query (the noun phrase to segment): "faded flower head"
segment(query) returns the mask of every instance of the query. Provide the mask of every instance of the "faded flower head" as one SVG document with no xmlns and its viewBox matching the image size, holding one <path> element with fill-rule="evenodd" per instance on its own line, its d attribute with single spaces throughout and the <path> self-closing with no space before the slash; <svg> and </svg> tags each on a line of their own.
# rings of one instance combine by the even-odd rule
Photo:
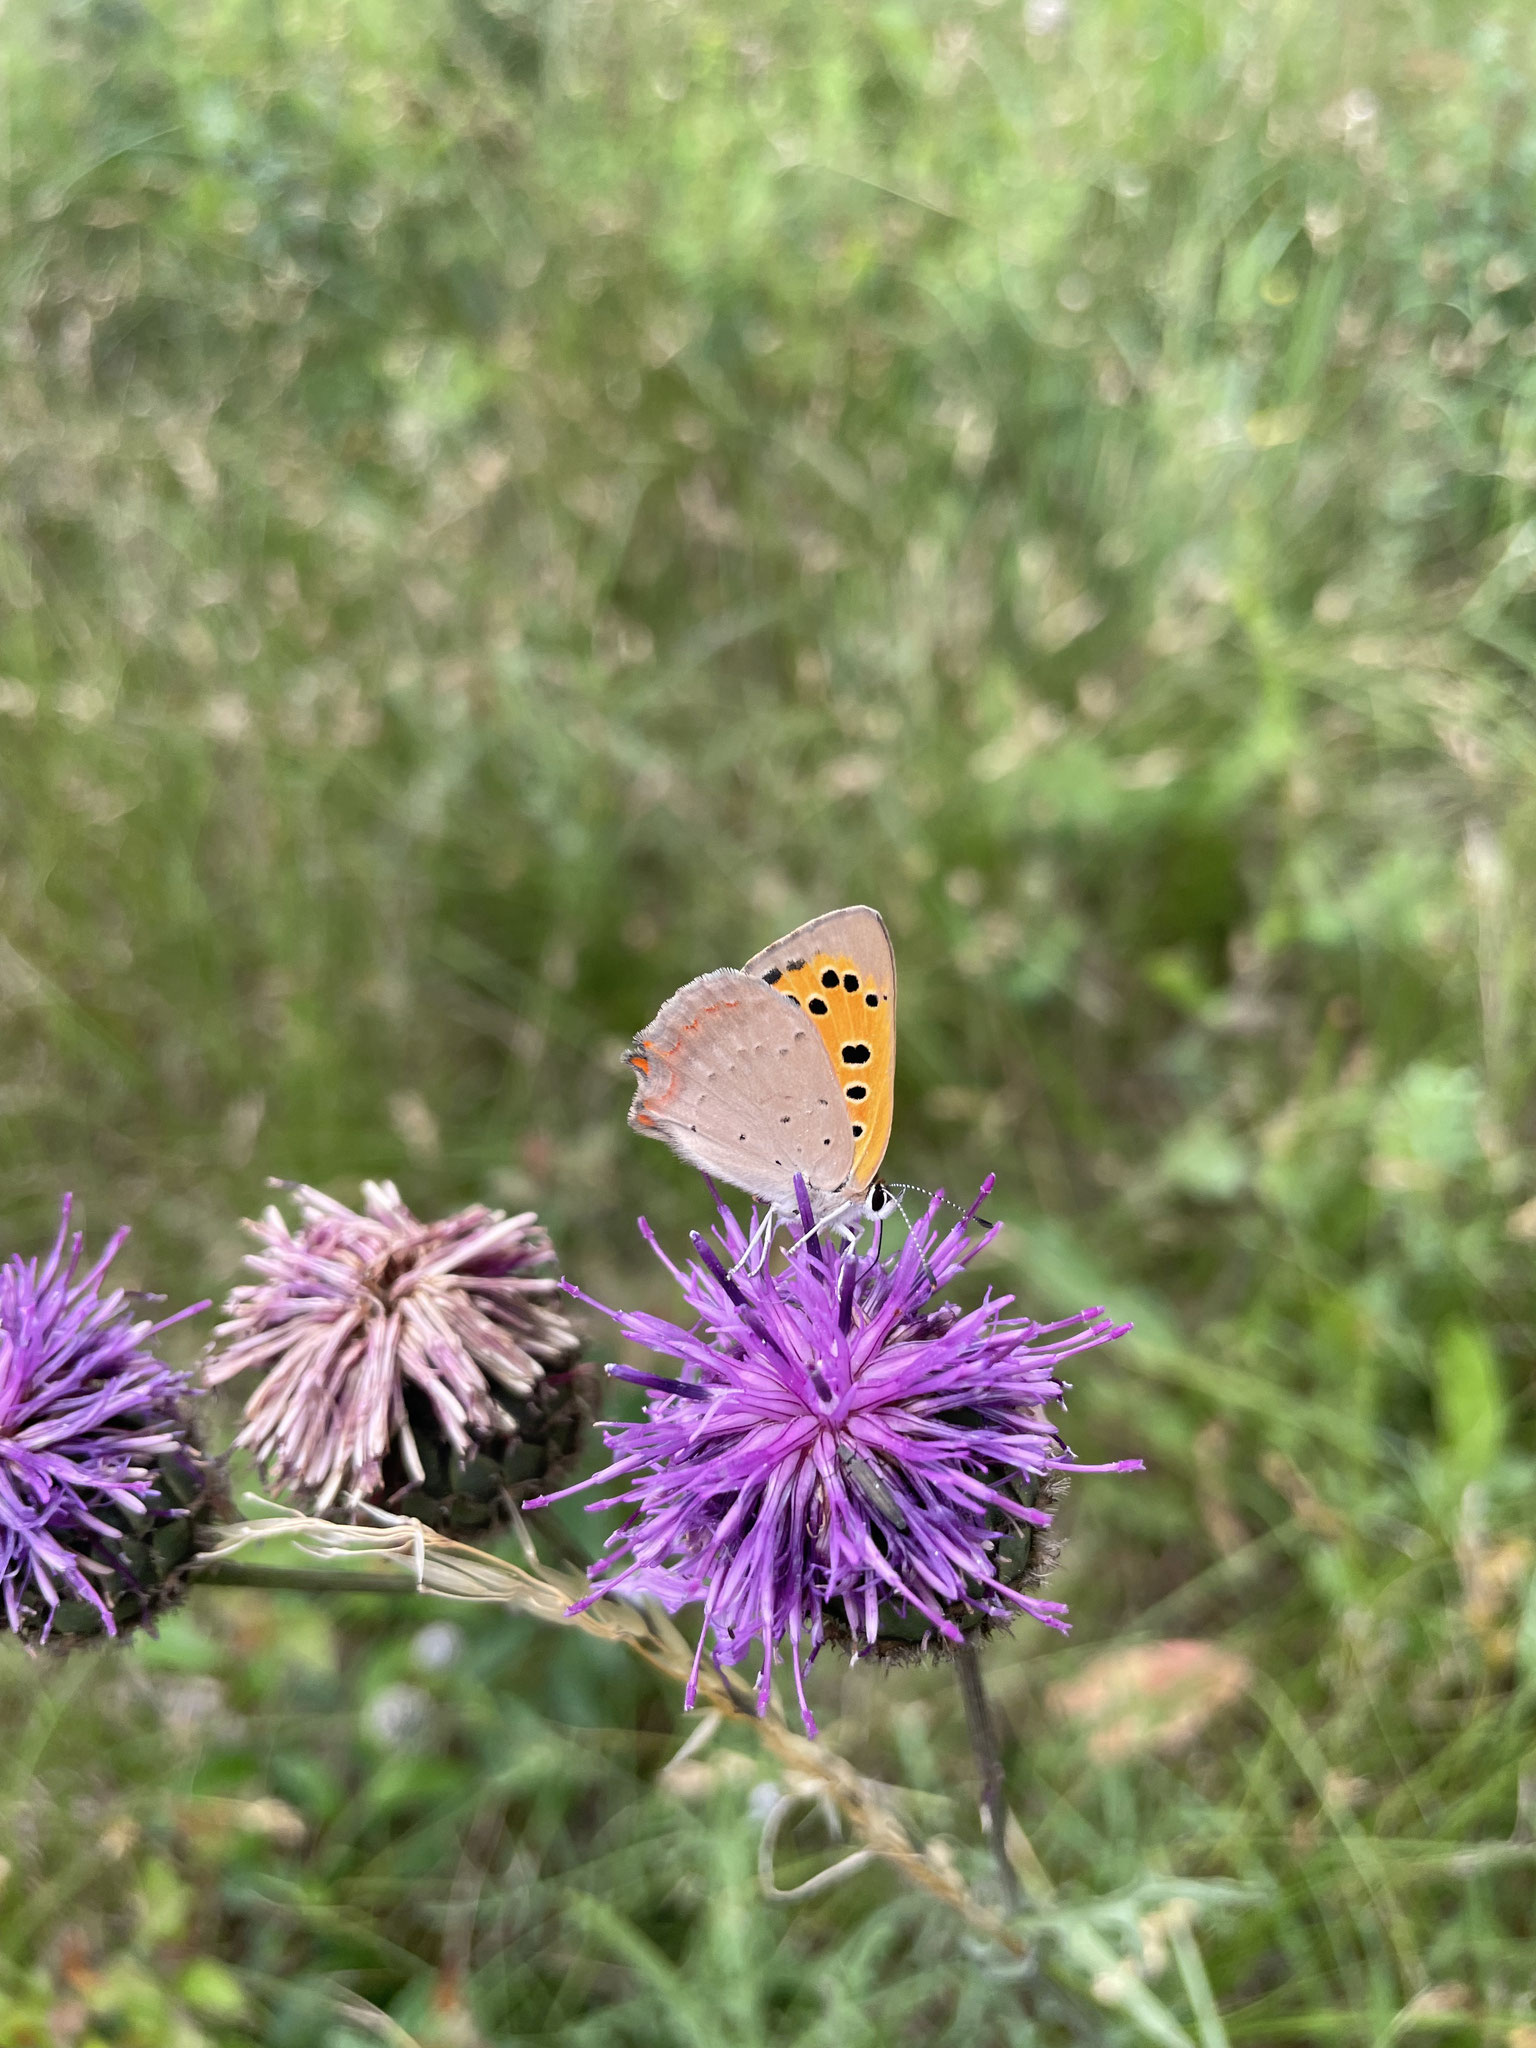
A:
<svg viewBox="0 0 1536 2048">
<path fill-rule="evenodd" d="M 8 1629 L 32 1643 L 110 1633 L 147 1621 L 177 1595 L 194 1545 L 192 1520 L 208 1489 L 183 1413 L 190 1380 L 155 1357 L 148 1346 L 163 1330 L 208 1306 L 203 1302 L 157 1322 L 138 1315 L 124 1289 L 102 1292 L 103 1278 L 129 1232 L 117 1231 L 96 1263 L 82 1274 L 83 1237 L 70 1234 L 71 1198 L 65 1197 L 58 1236 L 46 1260 L 13 1257 L 0 1267 L 0 1587 Z"/>
<path fill-rule="evenodd" d="M 253 1367 L 263 1375 L 249 1397 L 237 1443 L 253 1451 L 279 1487 L 290 1488 L 323 1512 L 340 1499 L 374 1502 L 456 1531 L 484 1530 L 504 1513 L 515 1489 L 523 1490 L 572 1451 L 583 1415 L 584 1376 L 574 1367 L 579 1339 L 555 1300 L 559 1281 L 536 1271 L 552 1258 L 549 1239 L 533 1217 L 473 1206 L 437 1223 L 417 1220 L 388 1182 L 364 1184 L 362 1214 L 306 1185 L 291 1189 L 301 1219 L 294 1229 L 275 1206 L 248 1227 L 263 1248 L 245 1260 L 259 1280 L 232 1290 L 205 1374 L 215 1385 Z"/>
<path fill-rule="evenodd" d="M 607 1311 L 627 1338 L 683 1368 L 675 1379 L 610 1365 L 609 1372 L 653 1390 L 644 1421 L 607 1424 L 614 1461 L 587 1486 L 618 1479 L 623 1489 L 602 1504 L 634 1508 L 591 1575 L 598 1590 L 704 1603 L 699 1658 L 712 1631 L 716 1658 L 731 1665 L 760 1643 L 759 1710 L 765 1709 L 778 1646 L 787 1641 L 804 1723 L 815 1732 L 803 1689 L 803 1667 L 827 1639 L 851 1644 L 855 1656 L 881 1654 L 891 1640 L 937 1647 L 1024 1615 L 1063 1628 L 1065 1608 L 1030 1591 L 1056 1476 L 1077 1467 L 1044 1409 L 1064 1392 L 1056 1371 L 1065 1359 L 1124 1333 L 1099 1309 L 1047 1326 L 1005 1313 L 1013 1298 L 988 1296 L 972 1311 L 934 1298 L 997 1234 L 974 1221 L 991 1179 L 969 1211 L 940 1236 L 936 1196 L 894 1258 L 823 1245 L 801 1192 L 803 1241 L 787 1250 L 777 1271 L 747 1261 L 748 1238 L 723 1204 L 713 1242 L 694 1234 L 695 1260 L 674 1268 L 642 1221 L 642 1232 L 675 1277 L 697 1319 L 685 1327 L 646 1313 Z"/>
</svg>

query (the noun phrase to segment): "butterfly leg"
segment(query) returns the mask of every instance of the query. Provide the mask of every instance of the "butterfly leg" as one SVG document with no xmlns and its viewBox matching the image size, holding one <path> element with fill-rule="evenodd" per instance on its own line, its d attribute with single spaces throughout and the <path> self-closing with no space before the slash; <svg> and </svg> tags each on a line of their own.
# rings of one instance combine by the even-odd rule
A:
<svg viewBox="0 0 1536 2048">
<path fill-rule="evenodd" d="M 743 1251 L 729 1270 L 733 1273 L 744 1268 L 755 1273 L 766 1259 L 778 1218 L 771 1206 L 760 1221 L 754 1223 L 754 1227 Z M 761 1239 L 762 1248 L 757 1265 L 753 1264 L 754 1255 Z"/>
<path fill-rule="evenodd" d="M 788 1254 L 792 1254 L 808 1242 L 824 1225 L 813 1224 L 811 1229 L 802 1233 L 797 1239 L 786 1248 Z M 790 1218 L 786 1217 L 777 1220 L 788 1222 Z"/>
<path fill-rule="evenodd" d="M 801 1234 L 787 1249 L 791 1254 L 819 1233 L 833 1233 L 847 1250 L 856 1244 L 866 1218 L 862 1203 L 850 1201 L 814 1222 L 811 1229 Z M 786 1216 L 777 1217 L 777 1221 L 787 1222 L 800 1220 L 796 1211 Z"/>
</svg>

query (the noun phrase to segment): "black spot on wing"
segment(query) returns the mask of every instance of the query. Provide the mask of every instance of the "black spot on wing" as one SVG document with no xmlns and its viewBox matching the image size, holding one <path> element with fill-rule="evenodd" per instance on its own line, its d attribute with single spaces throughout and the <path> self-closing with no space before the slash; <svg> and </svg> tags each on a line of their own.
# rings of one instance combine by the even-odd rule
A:
<svg viewBox="0 0 1536 2048">
<path fill-rule="evenodd" d="M 828 1014 L 828 1004 L 821 996 L 812 996 L 809 1000 L 807 1006 L 811 1013 L 820 1016 Z"/>
<path fill-rule="evenodd" d="M 777 983 L 781 978 L 783 970 L 777 967 L 773 967 L 766 971 L 762 977 L 763 981 L 771 986 Z"/>
<path fill-rule="evenodd" d="M 870 1007 L 877 1007 L 881 999 L 879 995 L 874 991 L 866 992 L 865 999 L 866 1005 Z"/>
<path fill-rule="evenodd" d="M 841 1060 L 846 1065 L 860 1065 L 868 1062 L 871 1056 L 870 1047 L 863 1042 L 845 1043 L 841 1049 Z"/>
<path fill-rule="evenodd" d="M 848 972 L 842 978 L 842 984 L 845 990 L 850 993 L 856 993 L 860 986 L 859 978 L 856 973 Z"/>
<path fill-rule="evenodd" d="M 826 968 L 820 977 L 823 988 L 834 989 L 839 985 L 839 976 L 836 970 L 832 968 Z"/>
<path fill-rule="evenodd" d="M 864 1083 L 853 1083 L 846 1086 L 844 1090 L 846 1098 L 850 1101 L 863 1101 L 867 1096 L 868 1090 Z"/>
</svg>

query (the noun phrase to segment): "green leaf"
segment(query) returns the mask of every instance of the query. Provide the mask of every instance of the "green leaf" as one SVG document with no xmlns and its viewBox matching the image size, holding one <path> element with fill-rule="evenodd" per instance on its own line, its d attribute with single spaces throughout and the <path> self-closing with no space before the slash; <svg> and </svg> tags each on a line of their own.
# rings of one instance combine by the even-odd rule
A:
<svg viewBox="0 0 1536 2048">
<path fill-rule="evenodd" d="M 1474 1324 L 1457 1322 L 1443 1328 L 1434 1349 L 1435 1402 L 1438 1430 L 1445 1457 L 1462 1480 L 1480 1477 L 1496 1459 L 1504 1440 L 1504 1401 L 1497 1358 L 1484 1332 Z"/>
<path fill-rule="evenodd" d="M 1218 1123 L 1207 1117 L 1195 1117 L 1164 1146 L 1159 1162 L 1163 1178 L 1170 1187 L 1193 1200 L 1216 1203 L 1231 1201 L 1245 1189 L 1250 1176 L 1249 1158 L 1242 1146 Z"/>
<path fill-rule="evenodd" d="M 238 2018 L 245 2010 L 245 1997 L 238 1979 L 227 1967 L 212 1958 L 202 1957 L 191 1962 L 182 1974 L 179 1987 L 181 1997 L 194 2010 L 213 2018 Z"/>
</svg>

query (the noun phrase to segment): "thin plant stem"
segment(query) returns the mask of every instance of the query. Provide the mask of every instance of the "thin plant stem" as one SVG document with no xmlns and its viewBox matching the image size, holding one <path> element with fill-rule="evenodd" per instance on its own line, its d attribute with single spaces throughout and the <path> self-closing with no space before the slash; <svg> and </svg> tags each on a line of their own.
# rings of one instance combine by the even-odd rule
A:
<svg viewBox="0 0 1536 2048">
<path fill-rule="evenodd" d="M 977 1767 L 982 1824 L 990 1842 L 999 1877 L 1005 1910 L 1012 1914 L 1023 1904 L 1018 1878 L 1007 1849 L 1007 1807 L 1003 1768 L 994 1719 L 983 1681 L 979 1656 L 975 1646 L 967 1640 L 956 1649 L 955 1661 L 970 1743 Z"/>
<path fill-rule="evenodd" d="M 586 1606 L 587 1580 L 536 1561 L 526 1527 L 524 1565 L 446 1538 L 411 1519 L 373 1510 L 369 1524 L 339 1524 L 279 1508 L 261 1520 L 238 1522 L 218 1530 L 219 1546 L 211 1555 L 221 1564 L 252 1544 L 276 1539 L 296 1542 L 323 1561 L 346 1557 L 386 1559 L 414 1577 L 417 1592 L 465 1601 L 509 1605 L 546 1622 L 569 1627 L 596 1638 L 619 1642 L 679 1684 L 688 1685 L 695 1663 L 694 1647 L 659 1605 L 611 1599 Z M 840 1811 L 858 1840 L 896 1868 L 907 1881 L 947 1903 L 979 1934 L 1022 1960 L 1034 1956 L 1033 1939 L 971 1893 L 942 1842 L 923 1844 L 914 1840 L 899 1813 L 895 1790 L 865 1776 L 825 1744 L 812 1741 L 788 1728 L 776 1698 L 760 1716 L 751 1700 L 707 1657 L 696 1674 L 697 1707 L 747 1731 L 775 1761 L 786 1786 L 824 1796 Z M 343 1567 L 335 1576 L 351 1581 Z"/>
<path fill-rule="evenodd" d="M 366 1593 L 408 1598 L 416 1598 L 416 1589 L 395 1573 L 372 1573 L 341 1569 L 252 1564 L 235 1559 L 219 1558 L 195 1562 L 192 1568 L 197 1583 L 277 1591 L 286 1590 L 319 1593 Z"/>
<path fill-rule="evenodd" d="M 974 1661 L 968 1679 L 962 1654 L 961 1684 L 969 1721 L 973 1699 L 981 1704 L 988 1764 L 978 1749 L 990 1830 L 1004 1883 L 1005 1910 L 999 1911 L 969 1888 L 943 1838 L 924 1841 L 906 1825 L 899 1790 L 866 1776 L 834 1750 L 789 1728 L 776 1697 L 763 1712 L 707 1657 L 696 1671 L 697 1710 L 742 1729 L 771 1757 L 786 1794 L 828 1801 L 842 1816 L 856 1841 L 914 1886 L 953 1910 L 973 1932 L 1019 1961 L 1037 1965 L 1040 1925 L 1019 1925 L 1020 1887 L 1005 1845 L 1011 1832 L 1032 1875 L 1032 1890 L 1049 1916 L 1053 1888 L 1003 1801 L 1001 1771 L 992 1719 Z M 340 1525 L 281 1509 L 261 1521 L 236 1523 L 219 1530 L 218 1566 L 251 1544 L 274 1539 L 298 1542 L 318 1558 L 368 1557 L 412 1574 L 417 1593 L 508 1606 L 535 1618 L 626 1647 L 680 1685 L 688 1684 L 695 1665 L 694 1647 L 658 1605 L 607 1597 L 588 1607 L 586 1578 L 540 1563 L 523 1528 L 524 1564 L 476 1550 L 405 1518 L 374 1511 L 371 1525 Z M 1197 2048 L 1196 2042 L 1098 1929 L 1075 1913 L 1056 1920 L 1053 1929 L 1078 1981 L 1086 1980 L 1098 2002 L 1121 2011 L 1140 2038 L 1160 2048 Z M 362 1581 L 341 1570 L 324 1574 L 349 1588 Z M 311 1587 L 322 1573 L 309 1571 L 302 1582 Z"/>
<path fill-rule="evenodd" d="M 404 1585 L 398 1574 L 315 1567 L 251 1564 L 226 1556 L 205 1555 L 192 1561 L 191 1568 L 198 1583 L 279 1591 L 288 1590 L 321 1593 L 367 1593 L 404 1598 L 429 1589 Z M 563 1529 L 551 1521 L 541 1526 L 540 1534 L 549 1549 L 564 1563 L 584 1573 L 592 1561 Z"/>
</svg>

